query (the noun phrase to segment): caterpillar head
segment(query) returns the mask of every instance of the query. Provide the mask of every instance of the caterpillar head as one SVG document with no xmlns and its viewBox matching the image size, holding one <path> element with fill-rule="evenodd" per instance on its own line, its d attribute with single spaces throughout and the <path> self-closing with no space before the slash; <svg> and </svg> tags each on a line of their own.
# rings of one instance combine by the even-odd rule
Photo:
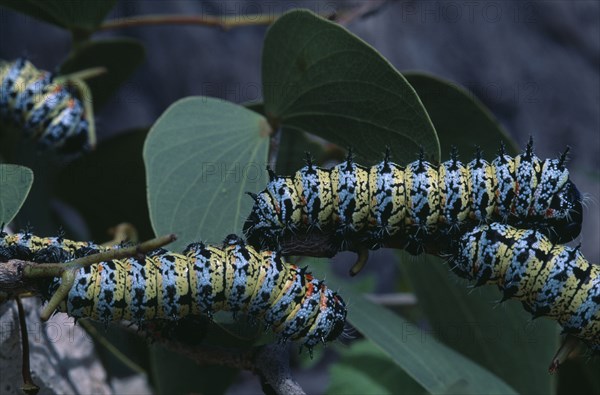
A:
<svg viewBox="0 0 600 395">
<path fill-rule="evenodd" d="M 327 341 L 333 341 L 337 339 L 343 332 L 345 327 L 346 321 L 347 312 L 346 305 L 342 298 L 334 292 L 333 300 L 334 298 L 334 315 L 335 319 L 330 331 L 327 335 L 325 339 Z"/>
<path fill-rule="evenodd" d="M 453 272 L 460 277 L 469 280 L 473 280 L 475 276 L 474 265 L 471 263 L 472 259 L 472 255 L 476 253 L 477 248 L 477 244 L 483 232 L 480 226 L 475 228 L 465 233 L 455 242 L 454 242 L 449 255 L 448 264 L 452 272 Z"/>
<path fill-rule="evenodd" d="M 276 206 L 275 202 L 267 191 L 264 191 L 259 194 L 247 193 L 252 197 L 255 202 L 248 217 L 244 223 L 243 230 L 249 244 L 256 247 L 271 247 L 267 244 L 275 241 L 283 226 L 277 214 L 278 210 Z"/>
<path fill-rule="evenodd" d="M 558 243 L 566 243 L 573 240 L 580 234 L 582 225 L 583 215 L 582 211 L 583 209 L 581 194 L 573 182 L 569 180 L 565 184 L 561 190 L 552 197 L 548 212 L 552 212 L 552 217 L 548 218 L 557 223 L 553 227 L 559 237 Z"/>
<path fill-rule="evenodd" d="M 569 242 L 578 236 L 581 230 L 582 216 L 582 198 L 580 193 L 575 185 L 569 178 L 569 173 L 564 164 L 566 153 L 558 159 L 548 159 L 543 162 L 542 169 L 538 185 L 534 194 L 534 199 L 531 207 L 533 216 L 539 218 L 541 222 L 549 224 L 554 234 L 546 235 L 554 239 L 558 238 L 557 242 L 564 243 Z M 548 228 L 548 226 L 543 226 L 540 228 Z"/>
<path fill-rule="evenodd" d="M 319 310 L 315 319 L 307 332 L 302 334 L 304 339 L 304 345 L 310 350 L 319 343 L 324 343 L 336 340 L 343 332 L 346 322 L 347 311 L 345 301 L 335 292 L 334 292 L 323 283 L 319 285 L 320 293 L 320 297 Z"/>
</svg>

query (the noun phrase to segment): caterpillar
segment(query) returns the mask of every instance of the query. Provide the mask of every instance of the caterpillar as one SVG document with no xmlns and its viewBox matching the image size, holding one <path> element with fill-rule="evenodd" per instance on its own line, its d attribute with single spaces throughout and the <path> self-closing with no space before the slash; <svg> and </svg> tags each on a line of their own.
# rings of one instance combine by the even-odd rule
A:
<svg viewBox="0 0 600 395">
<path fill-rule="evenodd" d="M 95 143 L 94 125 L 90 120 L 91 107 L 87 106 L 62 83 L 57 81 L 52 73 L 38 69 L 30 62 L 22 58 L 12 62 L 0 61 L 0 121 L 17 125 L 22 130 L 25 138 L 36 140 L 38 148 L 45 150 L 51 149 L 63 155 L 75 155 L 92 149 Z"/>
<path fill-rule="evenodd" d="M 536 317 L 546 316 L 558 321 L 565 333 L 582 339 L 596 352 L 600 351 L 600 266 L 589 263 L 577 248 L 554 244 L 544 235 L 534 230 L 518 229 L 501 223 L 493 223 L 489 225 L 478 226 L 461 237 L 449 262 L 453 271 L 460 276 L 475 282 L 476 286 L 487 284 L 496 284 L 503 293 L 502 301 L 512 298 L 520 300 L 526 310 Z"/>
<path fill-rule="evenodd" d="M 76 318 L 85 317 L 106 322 L 124 320 L 135 322 L 140 325 L 149 320 L 177 320 L 191 316 L 209 316 L 218 311 L 229 311 L 235 313 L 245 313 L 254 320 L 262 319 L 281 339 L 298 341 L 310 351 L 317 343 L 335 340 L 343 332 L 346 316 L 346 307 L 341 297 L 305 270 L 285 262 L 280 253 L 269 251 L 257 251 L 235 235 L 229 235 L 221 246 L 192 243 L 180 255 L 160 248 L 150 253 L 144 259 L 132 258 L 104 262 L 80 269 L 77 273 L 75 281 L 61 310 Z M 73 241 L 61 238 L 41 238 L 25 233 L 13 235 L 0 235 L 0 261 L 11 259 L 29 260 L 42 263 L 67 261 L 106 249 L 91 243 Z M 40 286 L 42 296 L 47 298 L 53 294 L 61 283 L 58 278 Z"/>
<path fill-rule="evenodd" d="M 538 228 L 554 241 L 567 242 L 576 237 L 581 230 L 582 214 L 581 195 L 570 179 L 565 164 L 567 151 L 557 159 L 540 160 L 533 152 L 533 144 L 531 139 L 525 151 L 514 158 L 507 155 L 502 146 L 497 157 L 490 163 L 483 159 L 479 150 L 475 158 L 466 165 L 459 161 L 454 149 L 451 159 L 436 166 L 424 160 L 422 152 L 419 159 L 404 168 L 390 161 L 389 149 L 382 162 L 369 168 L 356 164 L 350 152 L 346 161 L 329 170 L 316 167 L 308 154 L 306 166 L 296 172 L 293 177 L 277 176 L 269 168 L 270 180 L 265 190 L 258 194 L 250 194 L 255 201 L 251 212 L 244 225 L 244 231 L 249 243 L 257 247 L 291 249 L 298 255 L 316 253 L 310 242 L 301 245 L 304 236 L 322 235 L 332 247 L 332 253 L 346 249 L 358 251 L 386 246 L 398 246 L 415 255 L 423 252 L 427 244 L 444 245 L 456 235 L 475 225 L 497 221 L 525 228 Z"/>
<path fill-rule="evenodd" d="M 74 257 L 84 256 L 93 251 L 99 251 L 108 249 L 92 242 L 75 241 L 67 239 L 61 236 L 53 237 L 40 237 L 28 232 L 9 234 L 0 231 L 0 262 L 5 262 L 11 259 L 19 259 L 37 262 L 61 262 L 66 257 Z"/>
</svg>

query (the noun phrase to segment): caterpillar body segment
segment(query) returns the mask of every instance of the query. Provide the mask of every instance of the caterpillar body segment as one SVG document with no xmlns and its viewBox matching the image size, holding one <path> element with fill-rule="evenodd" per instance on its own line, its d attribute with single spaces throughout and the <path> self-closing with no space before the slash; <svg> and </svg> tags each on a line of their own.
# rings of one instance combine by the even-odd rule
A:
<svg viewBox="0 0 600 395">
<path fill-rule="evenodd" d="M 427 244 L 443 245 L 457 235 L 474 226 L 497 221 L 523 228 L 534 228 L 543 232 L 555 242 L 567 242 L 578 236 L 581 228 L 582 216 L 581 194 L 569 179 L 569 174 L 564 164 L 565 158 L 540 160 L 534 153 L 530 142 L 524 153 L 513 158 L 501 152 L 491 163 L 481 158 L 480 152 L 470 163 L 463 164 L 454 153 L 451 159 L 436 166 L 421 158 L 404 167 L 391 162 L 388 154 L 382 162 L 369 168 L 357 165 L 351 157 L 329 170 L 320 168 L 309 162 L 292 177 L 271 175 L 271 180 L 264 191 L 254 196 L 255 204 L 244 226 L 244 231 L 251 245 L 286 250 L 290 245 L 297 255 L 310 255 L 314 253 L 311 243 L 297 247 L 306 236 L 326 239 L 333 251 L 346 250 L 374 249 L 384 246 L 403 248 L 414 254 L 421 253 Z"/>
<path fill-rule="evenodd" d="M 535 317 L 545 316 L 556 320 L 563 328 L 564 333 L 575 336 L 587 342 L 594 351 L 600 351 L 600 266 L 589 263 L 577 248 L 552 243 L 546 236 L 534 230 L 519 229 L 504 224 L 494 223 L 490 225 L 478 226 L 461 237 L 450 263 L 452 270 L 460 276 L 473 281 L 475 285 L 496 284 L 503 293 L 503 300 L 513 298 L 521 301 L 525 309 Z"/>
<path fill-rule="evenodd" d="M 75 241 L 67 239 L 61 236 L 43 238 L 28 232 L 21 233 L 17 233 L 9 235 L 0 231 L 0 262 L 10 259 L 18 259 L 31 261 L 48 262 L 59 262 L 66 257 L 71 256 L 83 256 L 90 252 L 95 252 L 108 249 L 91 242 Z"/>
<path fill-rule="evenodd" d="M 311 350 L 317 343 L 334 340 L 343 332 L 346 316 L 346 307 L 340 296 L 303 269 L 286 262 L 280 253 L 271 251 L 259 251 L 248 245 L 235 235 L 230 235 L 222 245 L 191 244 L 180 254 L 157 248 L 142 259 L 134 257 L 103 262 L 78 269 L 73 286 L 60 309 L 75 318 L 90 318 L 105 322 L 125 320 L 140 324 L 152 320 L 167 320 L 174 321 L 192 316 L 210 316 L 220 310 L 247 314 L 253 321 L 266 323 L 283 340 L 296 340 Z M 0 260 L 17 259 L 29 259 L 39 262 L 63 262 L 108 249 L 91 243 L 81 243 L 59 238 L 45 239 L 23 234 L 5 235 L 0 238 Z M 61 279 L 54 279 L 49 283 L 39 283 L 42 296 L 49 298 L 60 285 Z"/>
<path fill-rule="evenodd" d="M 39 70 L 27 60 L 19 59 L 13 62 L 0 62 L 0 120 L 6 123 L 12 123 L 20 128 L 25 138 L 32 139 L 36 141 L 39 148 L 43 150 L 54 150 L 63 155 L 75 155 L 91 150 L 95 143 L 94 127 L 90 123 L 92 116 L 82 102 L 81 98 L 73 94 L 64 84 L 56 83 L 53 75 L 47 71 Z"/>
</svg>

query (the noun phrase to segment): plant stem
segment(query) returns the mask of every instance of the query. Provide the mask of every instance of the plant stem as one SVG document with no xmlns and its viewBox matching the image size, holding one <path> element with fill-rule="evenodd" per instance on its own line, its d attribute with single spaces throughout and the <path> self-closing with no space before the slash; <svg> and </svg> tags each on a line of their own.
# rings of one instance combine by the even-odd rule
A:
<svg viewBox="0 0 600 395">
<path fill-rule="evenodd" d="M 54 83 L 64 83 L 74 79 L 87 80 L 98 76 L 107 73 L 108 70 L 104 67 L 94 67 L 88 69 L 82 70 L 69 74 L 59 76 L 54 79 Z"/>
<path fill-rule="evenodd" d="M 34 382 L 31 376 L 29 350 L 29 342 L 24 309 L 20 297 L 17 296 L 16 299 L 18 310 L 22 347 L 22 369 L 23 385 L 22 390 L 27 394 L 38 394 L 39 388 Z"/>
<path fill-rule="evenodd" d="M 268 383 L 276 394 L 301 395 L 305 393 L 301 387 L 292 377 L 289 362 L 289 352 L 285 344 L 271 344 L 246 350 L 234 349 L 204 345 L 200 346 L 192 346 L 174 341 L 163 340 L 162 344 L 167 348 L 191 359 L 200 365 L 216 365 L 248 370 L 257 374 Z"/>
<path fill-rule="evenodd" d="M 131 247 L 110 249 L 96 254 L 90 255 L 65 263 L 54 263 L 35 265 L 29 265 L 24 268 L 24 278 L 46 277 L 59 275 L 69 269 L 77 269 L 91 265 L 100 262 L 126 258 L 146 253 L 161 247 L 176 240 L 176 236 L 172 234 L 153 239 Z"/>
<path fill-rule="evenodd" d="M 98 30 L 102 31 L 142 26 L 175 25 L 194 25 L 216 27 L 226 30 L 237 27 L 245 26 L 264 25 L 268 25 L 280 16 L 278 15 L 259 15 L 212 16 L 210 15 L 199 15 L 195 16 L 183 15 L 143 15 L 126 18 L 109 20 L 103 23 Z"/>
<path fill-rule="evenodd" d="M 276 170 L 277 159 L 279 151 L 281 139 L 281 135 L 282 133 L 281 128 L 277 128 L 270 137 L 268 157 L 268 163 L 271 169 Z"/>
</svg>

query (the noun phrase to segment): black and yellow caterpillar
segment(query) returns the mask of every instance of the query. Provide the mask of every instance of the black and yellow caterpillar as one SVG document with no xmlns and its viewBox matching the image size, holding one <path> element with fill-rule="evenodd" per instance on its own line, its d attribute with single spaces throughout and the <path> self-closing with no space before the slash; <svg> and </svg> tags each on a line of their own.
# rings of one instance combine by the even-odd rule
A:
<svg viewBox="0 0 600 395">
<path fill-rule="evenodd" d="M 477 286 L 485 284 L 496 284 L 503 293 L 503 300 L 514 298 L 521 301 L 525 309 L 535 317 L 547 316 L 558 321 L 564 332 L 584 340 L 596 352 L 600 351 L 600 266 L 589 263 L 578 249 L 552 243 L 546 236 L 533 230 L 518 229 L 504 224 L 495 223 L 476 227 L 462 236 L 449 263 L 453 271 L 461 277 L 474 281 Z"/>
<path fill-rule="evenodd" d="M 229 235 L 222 246 L 194 243 L 189 245 L 181 255 L 162 249 L 155 250 L 142 260 L 131 258 L 104 262 L 80 269 L 74 283 L 61 310 L 76 318 L 86 317 L 102 321 L 127 320 L 141 324 L 150 319 L 176 320 L 199 315 L 209 316 L 218 311 L 243 312 L 258 322 L 262 321 L 283 339 L 297 340 L 310 350 L 318 343 L 336 339 L 343 332 L 346 316 L 346 308 L 342 298 L 305 270 L 285 262 L 280 253 L 269 251 L 258 251 L 247 245 L 235 235 Z M 61 238 L 41 238 L 25 233 L 11 235 L 0 235 L 0 261 L 19 259 L 43 263 L 67 261 L 106 249 L 92 243 L 71 241 Z M 56 279 L 42 287 L 41 294 L 46 297 L 52 295 L 60 284 L 60 280 Z"/>
<path fill-rule="evenodd" d="M 286 249 L 308 234 L 323 235 L 333 247 L 334 253 L 340 250 L 376 249 L 382 246 L 393 246 L 404 249 L 413 254 L 420 254 L 427 243 L 442 245 L 473 226 L 493 222 L 507 223 L 522 228 L 537 228 L 556 242 L 567 242 L 578 236 L 581 228 L 582 212 L 581 194 L 569 179 L 569 173 L 565 166 L 566 151 L 560 158 L 541 160 L 535 155 L 531 140 L 524 153 L 513 158 L 504 153 L 504 148 L 490 164 L 482 158 L 480 153 L 466 165 L 460 162 L 455 150 L 451 159 L 436 166 L 421 158 L 404 167 L 391 162 L 388 152 L 382 162 L 369 168 L 356 164 L 351 155 L 342 163 L 329 170 L 316 167 L 308 157 L 306 166 L 296 172 L 293 177 L 277 176 L 269 169 L 270 179 L 266 189 L 257 195 L 251 194 L 256 202 L 244 226 L 244 231 L 250 244 L 258 247 Z M 304 247 L 308 255 L 314 252 L 314 246 L 309 242 L 299 248 L 294 245 L 294 251 L 299 255 Z"/>
<path fill-rule="evenodd" d="M 38 69 L 28 61 L 24 59 L 19 59 L 13 62 L 0 61 L 0 120 L 6 123 L 13 123 L 21 129 L 25 137 L 36 141 L 39 149 L 50 149 L 64 155 L 75 155 L 90 150 L 95 144 L 94 126 L 88 114 L 90 107 L 86 108 L 80 97 L 76 97 L 64 84 L 57 82 L 52 73 Z"/>
</svg>

